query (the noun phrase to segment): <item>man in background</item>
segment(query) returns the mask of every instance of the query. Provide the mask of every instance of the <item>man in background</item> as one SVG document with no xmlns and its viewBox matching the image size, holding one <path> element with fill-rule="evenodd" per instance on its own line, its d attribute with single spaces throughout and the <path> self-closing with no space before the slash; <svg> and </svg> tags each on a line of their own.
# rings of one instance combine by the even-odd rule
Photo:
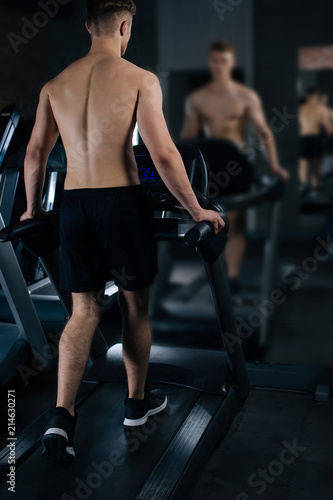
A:
<svg viewBox="0 0 333 500">
<path fill-rule="evenodd" d="M 207 139 L 218 139 L 231 142 L 235 147 L 235 158 L 241 170 L 241 175 L 231 176 L 229 185 L 221 192 L 221 196 L 241 193 L 249 191 L 253 178 L 253 167 L 244 154 L 240 155 L 238 150 L 244 151 L 246 147 L 246 130 L 248 124 L 252 124 L 264 146 L 270 166 L 272 174 L 279 174 L 286 182 L 289 178 L 289 173 L 280 166 L 274 137 L 266 120 L 259 96 L 251 89 L 233 80 L 233 72 L 236 62 L 235 47 L 227 41 L 215 41 L 211 46 L 209 64 L 213 81 L 189 95 L 186 105 L 186 118 L 181 136 L 182 140 L 197 139 L 202 132 Z M 229 242 L 225 252 L 230 288 L 232 293 L 238 293 L 240 289 L 239 277 L 246 247 L 246 242 L 244 232 L 244 213 L 240 211 L 229 211 L 228 216 L 230 225 L 229 234 Z M 224 157 L 216 157 L 211 160 L 215 164 L 214 171 L 218 167 L 221 171 L 227 166 Z"/>
<path fill-rule="evenodd" d="M 298 111 L 298 118 L 300 130 L 299 141 L 299 179 L 301 184 L 300 191 L 302 193 L 307 190 L 309 186 L 316 190 L 321 173 L 321 168 L 324 151 L 323 131 L 330 136 L 333 132 L 333 127 L 331 122 L 329 109 L 326 104 L 322 102 L 320 92 L 315 88 L 309 88 L 306 97 L 305 102 L 300 105 Z"/>
</svg>

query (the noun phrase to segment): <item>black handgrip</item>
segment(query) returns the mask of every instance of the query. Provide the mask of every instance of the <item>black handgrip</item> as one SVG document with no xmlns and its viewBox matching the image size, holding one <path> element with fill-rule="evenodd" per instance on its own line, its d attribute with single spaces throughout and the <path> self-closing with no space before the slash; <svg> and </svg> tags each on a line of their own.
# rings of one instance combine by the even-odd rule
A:
<svg viewBox="0 0 333 500">
<path fill-rule="evenodd" d="M 186 246 L 192 247 L 196 246 L 210 237 L 214 235 L 214 227 L 212 223 L 203 221 L 204 222 L 197 223 L 193 228 L 188 231 L 184 237 L 184 242 Z"/>
<path fill-rule="evenodd" d="M 0 231 L 0 242 L 7 242 L 16 240 L 21 238 L 33 232 L 37 232 L 45 226 L 50 224 L 44 220 L 29 219 L 19 223 L 11 225 L 6 227 Z"/>
<path fill-rule="evenodd" d="M 0 231 L 0 242 L 7 242 L 30 236 L 41 233 L 48 234 L 56 228 L 58 224 L 59 216 L 59 210 L 54 210 L 48 213 L 52 214 L 53 223 L 46 220 L 36 219 L 28 219 L 24 221 L 12 224 L 4 228 Z"/>
<path fill-rule="evenodd" d="M 198 223 L 184 235 L 184 242 L 186 246 L 194 247 L 215 235 L 214 225 L 211 222 L 203 221 Z M 229 230 L 229 221 L 227 215 L 222 207 L 211 201 L 209 207 L 213 210 L 217 211 L 220 216 L 225 224 L 224 228 L 220 231 L 220 235 L 222 233 L 226 236 Z"/>
</svg>

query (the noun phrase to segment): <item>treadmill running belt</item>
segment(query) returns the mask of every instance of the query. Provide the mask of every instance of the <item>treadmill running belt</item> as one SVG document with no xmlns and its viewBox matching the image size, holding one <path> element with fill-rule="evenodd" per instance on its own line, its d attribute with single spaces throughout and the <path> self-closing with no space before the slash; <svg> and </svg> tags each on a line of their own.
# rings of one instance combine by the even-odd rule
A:
<svg viewBox="0 0 333 500">
<path fill-rule="evenodd" d="M 125 431 L 122 424 L 124 416 L 123 400 L 126 392 L 126 385 L 122 383 L 105 383 L 85 402 L 78 412 L 79 416 L 74 443 L 76 458 L 72 464 L 60 464 L 44 460 L 40 456 L 42 445 L 37 448 L 29 459 L 17 467 L 16 476 L 16 498 L 25 498 L 25 492 L 30 491 L 30 497 L 34 500 L 69 500 L 89 498 L 101 500 L 105 499 L 124 500 L 133 499 L 140 490 L 173 438 L 200 397 L 200 392 L 171 385 L 159 384 L 167 392 L 169 399 L 169 410 L 151 418 L 140 430 Z M 8 492 L 6 481 L 0 487 L 0 496 L 2 500 L 12 498 L 12 493 Z M 152 389 L 156 386 L 151 384 Z"/>
</svg>

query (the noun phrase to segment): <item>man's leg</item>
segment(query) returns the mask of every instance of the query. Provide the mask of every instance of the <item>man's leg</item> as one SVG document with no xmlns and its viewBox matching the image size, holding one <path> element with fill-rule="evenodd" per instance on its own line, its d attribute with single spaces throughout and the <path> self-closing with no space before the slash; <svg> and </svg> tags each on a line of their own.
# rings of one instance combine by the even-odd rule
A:
<svg viewBox="0 0 333 500">
<path fill-rule="evenodd" d="M 228 275 L 229 279 L 238 279 L 241 269 L 244 257 L 246 245 L 246 241 L 244 233 L 243 222 L 244 214 L 240 211 L 228 211 L 229 229 L 229 240 L 225 250 L 225 256 L 227 265 Z"/>
<path fill-rule="evenodd" d="M 301 184 L 304 185 L 308 183 L 309 179 L 309 164 L 308 160 L 304 159 L 300 159 L 299 164 L 299 179 Z"/>
<path fill-rule="evenodd" d="M 129 393 L 129 398 L 144 399 L 144 391 L 149 361 L 152 337 L 148 313 L 148 296 L 149 288 L 134 292 L 120 290 L 119 297 L 119 301 L 123 317 L 123 357 L 127 373 Z"/>
<path fill-rule="evenodd" d="M 313 189 L 317 189 L 318 187 L 319 181 L 321 174 L 322 160 L 319 158 L 317 158 L 313 160 L 313 169 L 311 183 Z"/>
<path fill-rule="evenodd" d="M 94 333 L 99 323 L 103 307 L 103 305 L 97 301 L 101 294 L 97 292 L 79 293 L 73 293 L 73 313 L 64 330 L 61 336 L 59 346 L 58 390 L 57 407 L 62 407 L 68 410 L 74 416 L 74 408 L 75 400 L 88 360 L 92 341 Z"/>
</svg>

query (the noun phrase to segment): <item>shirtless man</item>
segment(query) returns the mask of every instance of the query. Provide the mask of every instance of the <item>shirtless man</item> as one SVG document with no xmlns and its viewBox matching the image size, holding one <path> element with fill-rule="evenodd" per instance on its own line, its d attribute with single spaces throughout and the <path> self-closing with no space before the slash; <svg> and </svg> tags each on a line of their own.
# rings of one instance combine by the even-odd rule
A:
<svg viewBox="0 0 333 500">
<path fill-rule="evenodd" d="M 310 88 L 307 93 L 306 102 L 299 107 L 298 117 L 300 129 L 299 150 L 299 177 L 301 184 L 301 194 L 307 188 L 310 180 L 310 169 L 312 166 L 311 181 L 312 188 L 317 188 L 321 172 L 321 165 L 323 156 L 324 138 L 323 140 L 322 128 L 330 136 L 333 132 L 333 126 L 330 119 L 330 115 L 328 107 L 320 102 L 320 94 L 318 90 L 314 88 Z"/>
<path fill-rule="evenodd" d="M 202 130 L 206 138 L 228 140 L 241 149 L 246 149 L 245 134 L 248 123 L 252 123 L 265 147 L 272 173 L 281 175 L 284 180 L 289 180 L 289 173 L 280 166 L 273 135 L 267 123 L 259 97 L 254 91 L 234 81 L 232 77 L 232 72 L 236 62 L 234 46 L 226 41 L 218 41 L 212 44 L 209 63 L 212 75 L 212 82 L 191 94 L 187 100 L 186 118 L 181 137 L 184 140 L 197 138 Z M 233 293 L 238 293 L 240 286 L 238 280 L 244 255 L 246 243 L 242 222 L 243 213 L 239 211 L 230 211 L 228 215 L 230 225 L 229 232 L 229 242 L 225 252 L 228 270 L 230 288 Z M 237 176 L 233 180 L 233 186 L 228 186 L 227 194 L 235 194 L 242 191 L 237 190 Z M 242 169 L 252 170 L 252 166 L 247 161 L 244 154 Z M 251 188 L 248 182 L 245 190 Z M 247 171 L 249 180 L 252 175 Z"/>
<path fill-rule="evenodd" d="M 57 401 L 43 438 L 45 458 L 69 462 L 74 459 L 73 439 L 77 416 L 75 412 L 75 399 L 88 359 L 93 335 L 100 320 L 102 308 L 98 298 L 112 274 L 119 288 L 120 304 L 123 316 L 123 353 L 128 379 L 128 393 L 125 399 L 125 426 L 132 427 L 146 423 L 148 416 L 162 411 L 167 403 L 167 396 L 160 390 L 148 391 L 145 384 L 151 345 L 151 333 L 148 315 L 148 287 L 153 283 L 157 268 L 157 249 L 153 226 L 153 211 L 141 187 L 132 146 L 133 131 L 137 121 L 143 139 L 164 182 L 195 221 L 208 221 L 213 223 L 216 235 L 224 226 L 224 222 L 215 211 L 202 210 L 190 185 L 182 159 L 170 137 L 162 111 L 162 95 L 158 79 L 152 74 L 135 66 L 122 58 L 131 36 L 132 21 L 136 8 L 132 0 L 87 0 L 87 26 L 92 38 L 91 51 L 73 64 L 42 88 L 35 124 L 25 158 L 25 179 L 27 199 L 27 211 L 20 219 L 51 217 L 42 210 L 42 193 L 46 161 L 60 133 L 66 151 L 68 164 L 63 203 L 61 208 L 60 229 L 62 252 L 61 287 L 73 293 L 73 313 L 60 339 Z M 131 278 L 126 283 L 121 279 L 124 269 Z"/>
</svg>

